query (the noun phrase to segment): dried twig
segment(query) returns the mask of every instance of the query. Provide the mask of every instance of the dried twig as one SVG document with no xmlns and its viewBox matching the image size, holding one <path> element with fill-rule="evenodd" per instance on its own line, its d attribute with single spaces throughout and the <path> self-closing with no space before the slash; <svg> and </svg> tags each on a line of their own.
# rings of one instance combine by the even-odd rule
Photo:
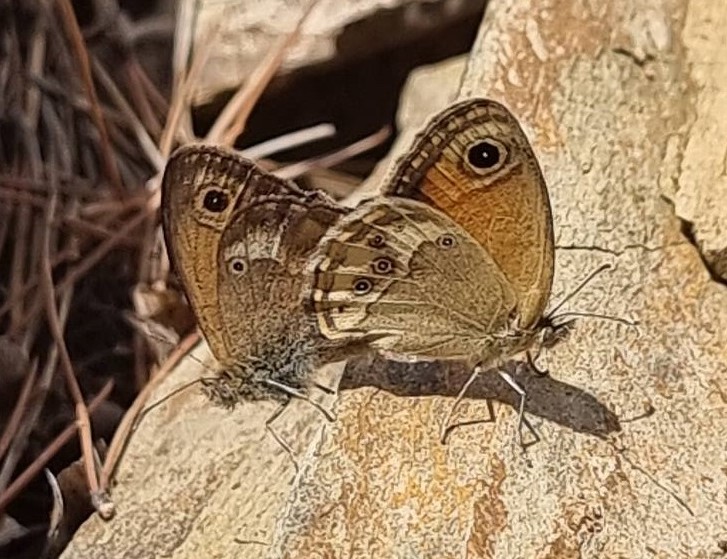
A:
<svg viewBox="0 0 727 559">
<path fill-rule="evenodd" d="M 70 0 L 57 0 L 57 6 L 60 12 L 63 23 L 74 52 L 76 62 L 80 65 L 80 72 L 90 105 L 91 115 L 99 134 L 101 147 L 101 154 L 107 178 L 119 197 L 124 197 L 126 193 L 123 187 L 115 159 L 113 156 L 108 134 L 93 82 L 89 58 L 83 37 L 78 25 Z"/>
<path fill-rule="evenodd" d="M 59 225 L 61 224 L 69 229 L 78 233 L 85 233 L 95 238 L 103 240 L 108 239 L 114 236 L 116 232 L 103 225 L 90 222 L 74 216 L 61 216 Z M 134 247 L 138 246 L 138 242 L 133 239 L 128 238 L 120 239 L 119 246 L 130 247 Z"/>
<path fill-rule="evenodd" d="M 290 179 L 299 176 L 313 168 L 323 167 L 324 168 L 333 166 L 375 147 L 385 141 L 391 133 L 389 126 L 382 128 L 373 134 L 343 148 L 323 156 L 314 158 L 287 166 L 274 171 L 274 174 L 282 178 Z"/>
<path fill-rule="evenodd" d="M 13 301 L 14 303 L 10 310 L 11 321 L 8 330 L 9 333 L 19 332 L 21 325 L 25 307 L 25 302 L 20 295 L 26 282 L 26 277 L 25 270 L 26 266 L 27 240 L 29 235 L 30 223 L 30 208 L 26 205 L 22 203 L 16 215 L 15 229 L 14 234 L 15 242 L 11 267 L 10 283 L 8 291 L 8 301 Z"/>
<path fill-rule="evenodd" d="M 232 145 L 244 129 L 248 118 L 259 98 L 278 70 L 288 49 L 299 37 L 304 23 L 318 1 L 313 0 L 307 6 L 292 32 L 281 38 L 236 92 L 220 114 L 205 138 L 205 142 Z"/>
<path fill-rule="evenodd" d="M 317 125 L 282 135 L 260 143 L 240 151 L 240 153 L 245 157 L 252 159 L 259 159 L 267 157 L 275 153 L 283 151 L 335 135 L 336 129 L 332 124 L 326 123 L 322 123 Z"/>
<path fill-rule="evenodd" d="M 54 344 L 51 348 L 42 372 L 35 388 L 35 393 L 21 424 L 11 444 L 0 472 L 0 493 L 7 486 L 10 492 L 9 481 L 28 443 L 30 434 L 35 426 L 45 402 L 56 368 L 58 357 L 58 348 Z M 73 289 L 67 289 L 60 298 L 60 323 L 65 324 L 68 315 Z M 0 503 L 3 503 L 4 493 L 0 498 Z M 17 480 L 11 486 L 16 486 Z M 0 505 L 0 511 L 4 508 Z"/>
<path fill-rule="evenodd" d="M 56 304 L 54 286 L 52 277 L 50 240 L 53 220 L 57 203 L 57 190 L 52 190 L 46 213 L 45 226 L 43 240 L 41 266 L 41 286 L 44 296 L 48 325 L 59 352 L 60 362 L 65 378 L 68 391 L 75 405 L 76 416 L 79 428 L 83 460 L 88 484 L 92 497 L 92 501 L 96 502 L 99 494 L 98 487 L 98 482 L 93 460 L 91 428 L 87 410 L 83 398 L 64 339 L 63 329 Z"/>
<path fill-rule="evenodd" d="M 121 111 L 128 120 L 134 132 L 139 146 L 144 152 L 150 162 L 154 165 L 156 172 L 162 171 L 165 162 L 155 144 L 140 119 L 133 110 L 111 78 L 100 63 L 95 59 L 92 61 L 93 69 L 100 82 Z"/>
<path fill-rule="evenodd" d="M 62 291 L 75 283 L 80 279 L 102 260 L 109 252 L 127 238 L 129 234 L 147 220 L 150 214 L 156 211 L 156 208 L 147 208 L 139 212 L 130 219 L 110 238 L 100 243 L 97 247 L 84 257 L 82 261 L 68 272 L 64 278 L 56 286 L 56 291 Z M 22 321 L 23 324 L 27 323 L 31 318 L 39 312 L 43 301 L 37 299 L 29 306 L 24 315 Z"/>
<path fill-rule="evenodd" d="M 174 86 L 166 122 L 159 144 L 159 150 L 165 158 L 170 155 L 174 142 L 174 138 L 180 133 L 189 132 L 185 140 L 189 142 L 192 138 L 188 105 L 193 85 L 195 84 L 211 53 L 211 38 L 217 33 L 222 23 L 222 18 L 209 28 L 194 53 L 189 70 L 185 72 L 188 57 L 191 47 L 191 37 L 193 22 L 194 0 L 186 0 L 180 4 L 180 12 L 177 23 L 177 33 L 175 33 L 175 47 L 173 64 L 174 68 Z"/>
<path fill-rule="evenodd" d="M 74 176 L 63 176 L 59 174 L 58 178 L 59 182 L 59 193 L 85 199 L 98 196 L 98 192 L 92 188 L 90 182 L 82 177 Z M 7 173 L 0 173 L 0 188 L 4 189 L 27 190 L 40 192 L 45 195 L 48 190 L 48 183 L 44 178 L 35 179 L 31 177 L 17 176 L 11 175 Z"/>
<path fill-rule="evenodd" d="M 126 60 L 123 66 L 124 73 L 129 83 L 128 90 L 130 96 L 138 112 L 139 118 L 151 135 L 158 137 L 161 133 L 162 127 L 146 94 L 146 89 L 142 84 L 138 73 L 140 66 L 134 63 L 130 60 Z"/>
<path fill-rule="evenodd" d="M 21 390 L 11 415 L 0 437 L 0 459 L 5 455 L 25 413 L 28 402 L 37 377 L 37 360 L 35 360 L 30 367 L 28 374 L 26 374 Z"/>
<path fill-rule="evenodd" d="M 36 22 L 32 40 L 28 66 L 28 73 L 31 75 L 40 75 L 42 71 L 46 53 L 46 37 L 44 28 L 46 23 L 40 17 Z M 36 130 L 38 120 L 40 112 L 41 94 L 37 86 L 31 84 L 26 96 L 25 111 L 33 129 Z"/>
<path fill-rule="evenodd" d="M 48 445 L 44 450 L 7 488 L 0 496 L 0 517 L 7 506 L 48 463 L 65 444 L 69 442 L 79 428 L 75 422 L 69 426 Z M 105 384 L 101 390 L 91 401 L 87 407 L 91 415 L 109 396 L 113 387 L 113 381 L 109 380 Z"/>
<path fill-rule="evenodd" d="M 138 81 L 138 84 L 142 87 L 148 99 L 154 106 L 155 111 L 162 115 L 166 115 L 168 111 L 169 107 L 168 101 L 160 92 L 154 83 L 149 77 L 143 68 L 136 59 L 132 58 L 127 61 L 130 70 Z"/>
</svg>

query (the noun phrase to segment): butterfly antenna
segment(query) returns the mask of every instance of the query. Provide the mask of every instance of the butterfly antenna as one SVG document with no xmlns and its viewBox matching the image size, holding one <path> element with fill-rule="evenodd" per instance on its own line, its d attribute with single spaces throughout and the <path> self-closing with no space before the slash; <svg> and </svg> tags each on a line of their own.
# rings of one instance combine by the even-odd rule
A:
<svg viewBox="0 0 727 559">
<path fill-rule="evenodd" d="M 612 264 L 608 263 L 601 266 L 592 272 L 569 294 L 549 311 L 546 317 L 551 323 L 558 319 L 564 319 L 584 317 L 611 321 L 623 324 L 629 326 L 637 326 L 638 322 L 624 318 L 597 313 L 573 311 L 562 313 L 556 315 L 557 311 L 567 302 L 577 294 L 598 275 L 602 272 L 613 268 Z"/>
<path fill-rule="evenodd" d="M 183 392 L 197 384 L 210 380 L 214 380 L 214 377 L 201 377 L 183 384 L 162 397 L 158 400 L 150 404 L 140 412 L 137 422 L 139 422 L 149 413 L 153 410 L 158 407 L 171 398 Z"/>
<path fill-rule="evenodd" d="M 549 311 L 546 318 L 553 320 L 555 314 L 562 306 L 576 295 L 599 274 L 606 270 L 613 269 L 613 265 L 607 262 L 589 274 L 580 284 Z M 571 315 L 575 313 L 567 313 Z"/>
<path fill-rule="evenodd" d="M 596 313 L 572 311 L 560 314 L 556 316 L 549 315 L 550 320 L 559 319 L 566 317 L 585 317 L 611 321 L 634 327 L 638 325 L 639 321 L 630 320 L 625 318 Z"/>
</svg>

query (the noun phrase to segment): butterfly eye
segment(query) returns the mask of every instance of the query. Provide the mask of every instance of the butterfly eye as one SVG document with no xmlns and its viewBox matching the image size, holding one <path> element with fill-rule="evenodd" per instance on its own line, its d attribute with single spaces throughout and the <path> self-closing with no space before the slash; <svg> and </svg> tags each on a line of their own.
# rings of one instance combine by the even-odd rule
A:
<svg viewBox="0 0 727 559">
<path fill-rule="evenodd" d="M 368 243 L 370 247 L 377 248 L 382 248 L 385 244 L 385 239 L 384 235 L 380 233 L 376 233 L 371 237 L 369 238 Z"/>
<path fill-rule="evenodd" d="M 364 295 L 370 292 L 373 287 L 373 283 L 369 279 L 363 278 L 359 278 L 354 282 L 353 288 L 354 294 L 359 295 Z"/>
<path fill-rule="evenodd" d="M 247 269 L 247 265 L 246 261 L 240 258 L 233 258 L 230 262 L 230 268 L 232 272 L 238 275 L 241 275 L 245 273 Z"/>
<path fill-rule="evenodd" d="M 371 266 L 374 272 L 381 274 L 388 274 L 392 272 L 394 268 L 394 263 L 390 258 L 386 257 L 380 257 L 373 261 Z"/>
<path fill-rule="evenodd" d="M 456 240 L 454 236 L 450 234 L 442 234 L 436 239 L 436 243 L 438 247 L 445 249 L 449 249 L 453 247 L 457 244 Z"/>
<path fill-rule="evenodd" d="M 210 189 L 204 194 L 203 204 L 204 208 L 211 212 L 218 213 L 222 212 L 228 207 L 229 199 L 226 193 L 217 189 Z"/>
<path fill-rule="evenodd" d="M 470 146 L 467 151 L 467 162 L 474 171 L 480 173 L 491 171 L 498 167 L 503 163 L 506 153 L 505 147 L 497 141 L 491 139 L 487 139 L 478 142 Z"/>
</svg>

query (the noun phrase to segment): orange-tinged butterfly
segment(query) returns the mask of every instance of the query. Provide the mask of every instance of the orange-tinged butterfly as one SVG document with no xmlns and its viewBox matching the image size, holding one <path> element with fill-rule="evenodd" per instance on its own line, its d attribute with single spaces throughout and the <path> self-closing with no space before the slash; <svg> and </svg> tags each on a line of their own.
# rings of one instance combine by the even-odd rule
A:
<svg viewBox="0 0 727 559">
<path fill-rule="evenodd" d="M 324 236 L 309 266 L 312 276 L 311 299 L 321 333 L 333 340 L 371 338 L 371 345 L 390 357 L 411 360 L 458 360 L 473 365 L 473 374 L 459 394 L 458 403 L 479 371 L 499 366 L 516 355 L 555 340 L 553 325 L 543 314 L 551 292 L 554 261 L 553 224 L 547 188 L 533 150 L 514 116 L 501 104 L 487 99 L 472 99 L 455 104 L 434 118 L 404 157 L 397 162 L 379 197 L 366 201 L 336 223 Z M 500 373 L 521 395 L 521 422 L 525 393 L 506 372 Z M 443 439 L 448 429 L 449 415 L 442 430 Z"/>
</svg>

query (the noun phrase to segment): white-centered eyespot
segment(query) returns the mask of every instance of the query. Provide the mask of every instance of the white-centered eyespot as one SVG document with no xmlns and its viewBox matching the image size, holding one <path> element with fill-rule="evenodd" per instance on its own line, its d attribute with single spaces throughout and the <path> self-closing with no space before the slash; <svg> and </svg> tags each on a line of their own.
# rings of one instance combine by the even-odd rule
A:
<svg viewBox="0 0 727 559">
<path fill-rule="evenodd" d="M 502 143 L 491 138 L 484 138 L 473 143 L 468 146 L 466 154 L 466 162 L 470 169 L 476 173 L 482 175 L 490 174 L 503 166 L 507 160 L 508 152 L 507 147 Z"/>
</svg>

